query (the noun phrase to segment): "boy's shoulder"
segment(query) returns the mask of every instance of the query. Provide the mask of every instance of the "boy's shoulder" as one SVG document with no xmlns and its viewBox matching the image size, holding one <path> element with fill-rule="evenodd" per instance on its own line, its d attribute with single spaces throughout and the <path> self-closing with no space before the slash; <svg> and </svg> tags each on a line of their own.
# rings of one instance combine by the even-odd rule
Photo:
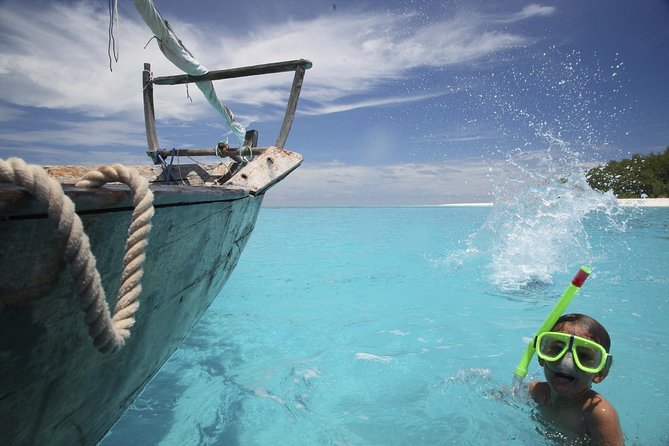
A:
<svg viewBox="0 0 669 446">
<path fill-rule="evenodd" d="M 584 402 L 583 408 L 584 412 L 590 416 L 594 420 L 600 420 L 615 416 L 617 417 L 617 413 L 613 406 L 604 396 L 593 390 L 591 392 Z"/>
<path fill-rule="evenodd" d="M 593 391 L 593 395 L 588 398 L 583 407 L 586 422 L 590 436 L 599 439 L 601 438 L 616 439 L 609 444 L 622 444 L 622 436 L 619 418 L 617 412 L 611 403 L 599 393 Z"/>
<path fill-rule="evenodd" d="M 535 381 L 529 383 L 528 389 L 530 397 L 538 404 L 544 406 L 548 404 L 550 399 L 550 387 L 548 383 L 539 381 Z"/>
<path fill-rule="evenodd" d="M 593 390 L 591 395 L 587 399 L 583 405 L 583 411 L 586 415 L 586 420 L 598 423 L 605 422 L 612 420 L 618 423 L 618 414 L 610 402 L 600 394 Z"/>
</svg>

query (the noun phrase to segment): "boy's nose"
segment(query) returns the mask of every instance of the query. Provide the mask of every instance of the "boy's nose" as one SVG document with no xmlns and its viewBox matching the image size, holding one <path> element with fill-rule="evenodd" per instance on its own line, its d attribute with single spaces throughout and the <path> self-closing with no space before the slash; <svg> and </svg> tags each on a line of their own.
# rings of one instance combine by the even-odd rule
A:
<svg viewBox="0 0 669 446">
<path fill-rule="evenodd" d="M 572 368 L 576 367 L 575 366 L 575 362 L 574 364 L 573 356 L 571 351 L 568 351 L 560 361 L 563 365 Z"/>
</svg>

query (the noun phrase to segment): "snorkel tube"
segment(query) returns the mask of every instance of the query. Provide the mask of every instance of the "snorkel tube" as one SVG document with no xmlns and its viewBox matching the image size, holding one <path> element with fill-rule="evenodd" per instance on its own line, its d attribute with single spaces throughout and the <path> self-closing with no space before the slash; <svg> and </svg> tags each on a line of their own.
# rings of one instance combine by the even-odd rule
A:
<svg viewBox="0 0 669 446">
<path fill-rule="evenodd" d="M 514 372 L 513 385 L 514 390 L 518 388 L 527 374 L 529 364 L 535 352 L 534 339 L 540 334 L 551 330 L 557 320 L 562 314 L 568 305 L 591 273 L 591 269 L 586 266 L 582 266 L 576 274 L 554 307 L 531 340 L 528 344 Z"/>
</svg>

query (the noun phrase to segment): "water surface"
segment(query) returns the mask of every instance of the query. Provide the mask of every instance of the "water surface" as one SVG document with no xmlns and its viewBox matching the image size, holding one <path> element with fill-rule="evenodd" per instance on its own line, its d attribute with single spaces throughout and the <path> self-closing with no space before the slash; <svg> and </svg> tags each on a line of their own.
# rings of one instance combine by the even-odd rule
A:
<svg viewBox="0 0 669 446">
<path fill-rule="evenodd" d="M 619 411 L 628 444 L 665 445 L 669 442 L 665 375 L 668 365 L 669 209 L 621 210 L 614 218 L 604 208 L 579 215 L 578 242 L 568 238 L 563 249 L 533 237 L 515 237 L 514 254 L 505 255 L 509 231 L 500 231 L 500 221 L 493 208 L 450 207 L 262 209 L 255 231 L 231 279 L 193 333 L 138 398 L 101 444 L 303 445 L 512 444 L 565 444 L 553 430 L 537 420 L 530 404 L 515 400 L 508 395 L 513 371 L 528 338 L 536 330 L 581 264 L 588 264 L 594 272 L 568 310 L 590 314 L 608 327 L 615 363 L 608 378 L 596 387 Z M 558 255 L 555 262 L 545 253 L 532 281 L 515 280 L 497 264 L 503 260 L 512 269 L 514 261 L 532 275 L 530 259 L 547 246 Z M 534 359 L 527 379 L 542 379 L 542 371 Z M 543 229 L 548 240 L 561 237 L 559 229 Z M 537 217 L 529 212 L 520 216 L 528 224 Z"/>
</svg>

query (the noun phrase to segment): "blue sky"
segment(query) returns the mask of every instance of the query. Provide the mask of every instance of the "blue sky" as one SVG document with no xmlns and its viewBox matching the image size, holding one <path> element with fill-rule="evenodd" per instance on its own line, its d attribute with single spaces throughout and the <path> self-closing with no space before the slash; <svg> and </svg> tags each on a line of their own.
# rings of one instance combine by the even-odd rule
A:
<svg viewBox="0 0 669 446">
<path fill-rule="evenodd" d="M 494 169 L 512 152 L 541 153 L 557 141 L 570 148 L 584 165 L 663 150 L 669 143 L 669 0 L 610 0 L 525 2 L 517 1 L 270 1 L 157 1 L 157 7 L 202 64 L 213 70 L 306 57 L 315 65 L 307 73 L 297 115 L 286 147 L 304 154 L 305 163 L 266 197 L 268 205 L 382 205 L 490 201 Z M 119 60 L 110 73 L 108 55 L 108 14 L 106 2 L 33 1 L 3 0 L 0 9 L 0 157 L 20 156 L 32 163 L 55 164 L 146 163 L 140 80 L 142 63 L 150 61 L 156 75 L 178 74 L 161 55 L 129 0 L 119 0 L 120 21 L 118 29 Z M 221 121 L 194 87 L 179 86 L 156 89 L 160 142 L 163 147 L 208 147 L 229 136 Z M 293 75 L 289 73 L 252 79 L 216 82 L 218 93 L 246 127 L 259 129 L 261 146 L 274 143 Z"/>
</svg>

